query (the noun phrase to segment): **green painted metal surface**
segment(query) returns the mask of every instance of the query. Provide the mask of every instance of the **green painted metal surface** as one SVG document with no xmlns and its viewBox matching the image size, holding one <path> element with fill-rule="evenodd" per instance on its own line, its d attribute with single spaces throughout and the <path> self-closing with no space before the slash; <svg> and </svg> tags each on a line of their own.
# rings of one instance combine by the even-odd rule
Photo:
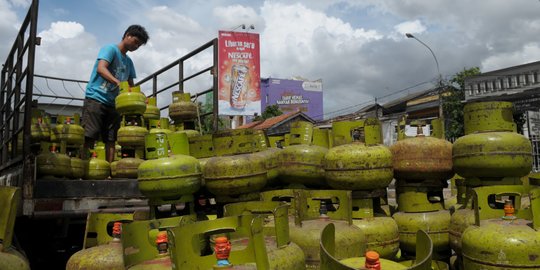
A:
<svg viewBox="0 0 540 270">
<path fill-rule="evenodd" d="M 378 188 L 386 188 L 393 178 L 392 157 L 392 153 L 388 147 L 381 145 L 375 145 L 369 146 L 359 141 L 330 148 L 324 158 L 324 167 L 327 184 L 336 189 L 357 190 L 370 190 Z"/>
<path fill-rule="evenodd" d="M 151 119 L 159 119 L 160 117 L 160 111 L 158 107 L 157 106 L 157 98 L 155 97 L 147 97 L 146 100 L 146 109 L 143 115 L 143 116 L 147 121 Z"/>
<path fill-rule="evenodd" d="M 532 168 L 532 147 L 530 141 L 522 135 L 510 132 L 487 132 L 467 135 L 456 140 L 453 145 L 453 168 L 456 173 L 465 178 L 478 177 L 496 177 L 500 178 L 505 177 L 521 177 L 529 174 Z"/>
<path fill-rule="evenodd" d="M 83 160 L 77 157 L 71 157 L 70 160 L 71 178 L 78 179 L 83 178 L 85 174 L 88 161 Z"/>
<path fill-rule="evenodd" d="M 146 161 L 145 160 L 138 158 L 122 158 L 122 159 L 116 162 L 116 174 L 115 176 L 119 178 L 137 178 L 138 176 L 138 169 L 139 165 Z M 112 165 L 111 167 L 111 172 L 112 170 Z"/>
<path fill-rule="evenodd" d="M 87 218 L 85 232 L 83 243 L 83 249 L 106 244 L 113 240 L 112 236 L 109 232 L 108 228 L 112 228 L 114 222 L 118 221 L 120 222 L 133 220 L 133 213 L 120 214 L 122 213 L 103 213 L 89 212 Z"/>
<path fill-rule="evenodd" d="M 315 128 L 313 130 L 313 136 L 312 141 L 313 145 L 322 146 L 320 147 L 330 148 L 330 142 L 329 129 L 325 129 Z"/>
<path fill-rule="evenodd" d="M 212 138 L 215 151 L 217 156 L 225 156 L 243 154 L 251 153 L 255 151 L 255 147 L 254 132 L 252 129 L 235 129 L 231 130 L 227 130 L 219 131 L 213 134 Z"/>
<path fill-rule="evenodd" d="M 520 208 L 520 202 L 518 198 L 527 193 L 523 186 L 487 186 L 475 188 L 475 212 L 476 224 L 466 229 L 462 237 L 462 252 L 464 269 L 535 269 L 540 268 L 540 233 L 533 221 L 539 212 L 537 199 L 540 193 L 537 189 L 532 192 L 531 201 L 532 208 Z M 512 200 L 516 212 L 510 216 L 506 216 L 503 210 L 489 204 L 487 199 L 489 195 L 505 196 L 501 198 Z"/>
<path fill-rule="evenodd" d="M 150 122 L 150 127 L 151 127 L 149 131 L 150 134 L 160 133 L 164 133 L 167 134 L 172 132 L 170 128 L 169 127 L 169 119 L 166 117 L 162 117 L 158 120 L 149 120 Z"/>
<path fill-rule="evenodd" d="M 396 221 L 390 217 L 368 217 L 370 218 L 353 219 L 353 224 L 362 230 L 366 239 L 366 250 L 372 250 L 378 252 L 381 258 L 388 259 L 394 259 L 399 250 L 399 230 Z"/>
<path fill-rule="evenodd" d="M 73 116 L 69 116 L 61 115 L 58 116 L 56 125 L 51 130 L 51 142 L 60 142 L 64 141 L 70 145 L 80 145 L 84 143 L 84 129 L 80 125 L 80 118 L 79 114 L 74 114 Z"/>
<path fill-rule="evenodd" d="M 444 209 L 444 198 L 442 182 L 441 181 L 438 185 L 425 182 L 413 184 L 402 183 L 405 181 L 399 180 L 396 183 L 396 193 L 399 212 L 400 211 L 411 213 L 428 212 L 442 210 Z"/>
<path fill-rule="evenodd" d="M 505 131 L 510 132 L 516 132 L 516 126 L 513 120 L 513 106 L 511 102 L 501 102 L 495 101 L 493 102 L 478 102 L 466 104 L 464 107 L 464 130 L 466 135 L 479 132 Z"/>
<path fill-rule="evenodd" d="M 179 132 L 176 132 L 167 134 L 171 152 L 172 155 L 190 155 L 189 148 L 189 144 L 188 135 L 187 133 Z"/>
<path fill-rule="evenodd" d="M 272 269 L 306 269 L 305 262 L 305 256 L 303 250 L 295 243 L 290 241 L 289 234 L 289 228 L 288 205 L 281 202 L 271 202 L 255 201 L 251 202 L 243 202 L 224 205 L 224 216 L 236 216 L 244 214 L 249 214 L 266 215 L 263 230 L 270 267 Z M 231 244 L 243 246 L 246 238 L 231 235 Z"/>
<path fill-rule="evenodd" d="M 177 122 L 181 122 L 194 119 L 197 117 L 197 106 L 195 103 L 191 102 L 191 98 L 189 93 L 182 93 L 178 91 L 172 92 L 172 102 L 169 107 L 169 114 L 170 118 Z"/>
<path fill-rule="evenodd" d="M 143 115 L 146 110 L 146 99 L 145 95 L 141 91 L 140 86 L 132 86 L 131 88 L 127 82 L 120 82 L 120 91 L 119 95 L 115 99 L 115 106 L 118 113 L 122 115 L 134 114 L 139 115 Z"/>
<path fill-rule="evenodd" d="M 445 139 L 445 134 L 444 119 L 439 118 L 431 120 L 431 127 L 432 129 L 431 136 L 435 138 L 441 139 Z"/>
<path fill-rule="evenodd" d="M 194 215 L 182 216 L 158 219 L 144 220 L 138 220 L 122 225 L 122 235 L 123 257 L 125 266 L 129 268 L 136 265 L 141 264 L 146 261 L 150 261 L 157 258 L 159 254 L 156 245 L 156 238 L 159 231 L 164 231 L 168 228 L 172 228 L 178 226 L 182 226 L 196 222 L 196 218 Z"/>
<path fill-rule="evenodd" d="M 68 177 L 72 176 L 71 169 L 71 159 L 67 155 L 60 153 L 56 152 L 56 146 L 46 142 L 41 141 L 41 153 L 36 157 L 37 171 L 38 176 L 52 176 L 61 178 Z"/>
<path fill-rule="evenodd" d="M 335 241 L 336 235 L 336 231 L 339 231 L 334 224 L 328 224 L 322 231 L 320 239 L 320 253 L 321 261 L 320 270 L 342 270 L 363 269 L 365 262 L 365 257 L 361 257 L 364 253 L 358 253 L 358 256 L 342 259 L 337 258 L 336 249 L 340 245 Z M 419 244 L 415 252 L 417 255 L 414 265 L 407 267 L 401 264 L 385 259 L 380 259 L 381 269 L 386 269 L 390 270 L 395 269 L 407 269 L 430 270 L 432 262 L 432 250 L 433 246 L 429 235 L 422 231 L 418 231 L 416 235 L 416 240 Z"/>
<path fill-rule="evenodd" d="M 246 193 L 255 192 L 261 189 L 266 185 L 267 179 L 266 160 L 259 155 L 249 154 L 242 154 L 238 155 L 212 157 L 208 159 L 204 167 L 203 176 L 204 176 L 206 188 L 215 195 L 237 195 Z"/>
<path fill-rule="evenodd" d="M 312 144 L 313 136 L 313 124 L 309 122 L 303 121 L 297 121 L 290 124 L 289 140 L 288 145 L 310 145 Z"/>
<path fill-rule="evenodd" d="M 263 227 L 263 218 L 250 215 L 244 215 L 242 216 L 235 216 L 206 221 L 202 221 L 195 223 L 168 229 L 169 247 L 173 264 L 173 269 L 191 269 L 195 270 L 199 269 L 203 270 L 212 269 L 215 264 L 216 266 L 217 260 L 214 254 L 204 255 L 199 254 L 201 249 L 199 240 L 199 235 L 204 234 L 209 235 L 230 232 L 235 232 L 243 235 L 248 238 L 248 243 L 244 249 L 237 250 L 233 247 L 230 253 L 229 260 L 234 267 L 243 266 L 247 269 L 257 269 L 261 270 L 276 269 L 270 267 L 264 242 Z"/>
<path fill-rule="evenodd" d="M 452 170 L 452 144 L 445 140 L 421 135 L 414 137 L 400 140 L 390 147 L 393 157 L 394 177 L 397 179 L 415 182 L 430 179 L 434 179 L 445 180 L 451 178 L 454 174 Z"/>
<path fill-rule="evenodd" d="M 416 247 L 416 239 L 415 235 L 418 230 L 423 230 L 429 235 L 433 243 L 433 249 L 437 256 L 444 257 L 450 257 L 449 235 L 448 230 L 451 217 L 449 211 L 445 210 L 431 212 L 415 213 L 396 212 L 393 216 L 394 219 L 398 225 L 400 237 L 400 247 L 402 251 L 410 254 L 414 254 Z"/>
<path fill-rule="evenodd" d="M 462 236 L 464 231 L 470 226 L 475 224 L 475 217 L 473 209 L 458 209 L 452 214 L 449 227 L 449 241 L 450 246 L 455 253 L 459 256 L 461 256 L 462 246 Z"/>
<path fill-rule="evenodd" d="M 45 113 L 45 111 L 33 108 L 32 110 L 31 127 L 31 138 L 32 142 L 49 141 L 50 139 L 50 119 Z"/>
<path fill-rule="evenodd" d="M 169 144 L 168 139 L 166 133 L 150 133 L 145 136 L 145 159 L 149 160 L 168 157 Z"/>
<path fill-rule="evenodd" d="M 2 244 L 0 244 L 0 269 L 5 270 L 30 270 L 30 266 L 29 263 L 23 254 L 11 247 L 9 248 L 4 248 Z"/>
<path fill-rule="evenodd" d="M 102 180 L 108 178 L 110 175 L 110 163 L 105 160 L 100 159 L 96 157 L 92 157 L 88 162 L 88 165 L 87 170 L 85 174 L 85 179 L 96 180 Z"/>
<path fill-rule="evenodd" d="M 303 144 L 298 144 L 285 147 L 278 155 L 279 173 L 279 179 L 283 182 L 291 184 L 300 184 L 309 187 L 327 187 L 327 184 L 325 180 L 325 173 L 323 165 L 325 155 L 328 151 L 328 149 L 320 146 Z"/>
<path fill-rule="evenodd" d="M 122 245 L 119 239 L 114 239 L 110 243 L 81 250 L 71 256 L 68 261 L 66 266 L 66 270 L 77 270 L 81 269 L 92 270 L 118 270 L 125 269 L 124 266 L 122 254 Z"/>
<path fill-rule="evenodd" d="M 215 153 L 211 134 L 207 134 L 207 135 L 196 136 L 192 137 L 188 137 L 189 143 L 189 147 L 190 155 L 191 155 L 199 159 L 203 158 L 207 158 L 215 156 Z"/>
<path fill-rule="evenodd" d="M 144 122 L 139 116 L 133 117 L 129 117 L 123 116 L 123 121 L 122 119 L 121 126 L 117 133 L 117 143 L 122 146 L 130 146 L 137 147 L 144 146 L 145 141 L 145 137 L 149 132 L 144 124 Z"/>
<path fill-rule="evenodd" d="M 198 160 L 192 156 L 182 155 L 174 155 L 174 156 L 155 159 L 145 161 L 138 166 L 138 182 L 141 193 L 147 197 L 153 199 L 174 200 L 184 195 L 192 194 L 199 190 L 201 183 L 201 168 Z"/>
</svg>

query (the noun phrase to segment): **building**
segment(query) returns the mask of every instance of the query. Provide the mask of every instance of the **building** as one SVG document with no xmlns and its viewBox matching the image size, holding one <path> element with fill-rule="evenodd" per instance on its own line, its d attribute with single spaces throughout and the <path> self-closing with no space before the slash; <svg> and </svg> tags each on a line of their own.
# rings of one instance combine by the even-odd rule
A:
<svg viewBox="0 0 540 270">
<path fill-rule="evenodd" d="M 314 81 L 310 81 L 303 79 L 298 80 L 294 79 L 262 78 L 261 81 L 261 111 L 263 111 L 267 106 L 278 105 L 281 111 L 286 114 L 287 113 L 299 111 L 303 113 L 314 120 L 323 120 L 323 86 L 321 80 Z"/>
</svg>

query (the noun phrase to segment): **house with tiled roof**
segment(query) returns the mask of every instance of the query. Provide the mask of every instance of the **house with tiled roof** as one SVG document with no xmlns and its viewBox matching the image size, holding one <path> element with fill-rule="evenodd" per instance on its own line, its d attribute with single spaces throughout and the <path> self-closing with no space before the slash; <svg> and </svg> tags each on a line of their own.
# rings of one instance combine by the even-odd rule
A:
<svg viewBox="0 0 540 270">
<path fill-rule="evenodd" d="M 300 111 L 295 111 L 293 112 L 287 113 L 277 116 L 263 120 L 259 121 L 252 122 L 238 127 L 238 129 L 245 128 L 251 128 L 257 130 L 264 130 L 268 136 L 277 135 L 282 135 L 290 132 L 290 123 L 297 121 L 305 121 L 315 123 L 315 121 L 304 113 Z"/>
</svg>

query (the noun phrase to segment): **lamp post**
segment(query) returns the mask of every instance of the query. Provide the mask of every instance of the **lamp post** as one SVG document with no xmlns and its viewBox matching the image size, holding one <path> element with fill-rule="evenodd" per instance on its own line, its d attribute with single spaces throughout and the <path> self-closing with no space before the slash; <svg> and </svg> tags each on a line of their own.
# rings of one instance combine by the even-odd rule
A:
<svg viewBox="0 0 540 270">
<path fill-rule="evenodd" d="M 412 38 L 416 40 L 428 49 L 431 53 L 435 61 L 437 70 L 438 77 L 437 82 L 438 91 L 439 99 L 439 116 L 442 120 L 443 118 L 442 97 L 442 76 L 440 72 L 439 65 L 437 58 L 435 54 L 431 48 L 426 44 L 414 36 L 410 33 L 405 34 L 407 38 Z"/>
</svg>

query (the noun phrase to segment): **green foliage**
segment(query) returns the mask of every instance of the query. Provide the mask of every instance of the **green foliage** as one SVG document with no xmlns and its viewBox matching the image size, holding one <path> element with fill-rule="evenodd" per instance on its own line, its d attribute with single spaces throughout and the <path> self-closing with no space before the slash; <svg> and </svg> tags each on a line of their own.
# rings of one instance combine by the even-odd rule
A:
<svg viewBox="0 0 540 270">
<path fill-rule="evenodd" d="M 467 69 L 463 68 L 463 71 L 456 73 L 454 77 L 450 80 L 450 84 L 445 87 L 443 98 L 443 112 L 445 120 L 445 134 L 448 139 L 460 137 L 464 135 L 463 103 L 462 102 L 465 97 L 464 88 L 465 78 L 481 74 L 480 69 L 477 67 Z"/>
<path fill-rule="evenodd" d="M 282 115 L 283 113 L 277 104 L 273 105 L 271 105 L 266 107 L 262 114 L 259 116 L 258 114 L 254 119 L 254 121 L 258 121 L 263 120 L 277 116 Z"/>
</svg>

